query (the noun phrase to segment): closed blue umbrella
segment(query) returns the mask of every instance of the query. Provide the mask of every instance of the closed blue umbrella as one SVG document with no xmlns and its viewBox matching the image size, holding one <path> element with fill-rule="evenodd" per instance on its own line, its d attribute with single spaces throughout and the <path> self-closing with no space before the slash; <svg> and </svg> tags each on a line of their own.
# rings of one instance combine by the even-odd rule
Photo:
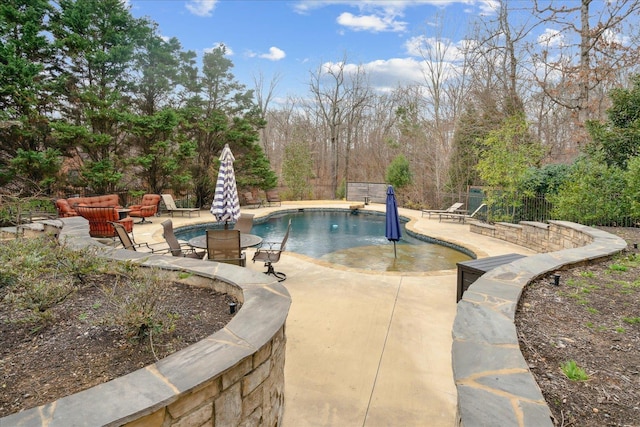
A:
<svg viewBox="0 0 640 427">
<path fill-rule="evenodd" d="M 216 184 L 214 197 L 210 212 L 216 217 L 217 221 L 225 221 L 225 227 L 229 221 L 237 221 L 240 215 L 240 207 L 234 170 L 233 165 L 234 157 L 228 145 L 229 144 L 225 144 L 220 157 L 221 162 Z"/>
<path fill-rule="evenodd" d="M 397 257 L 396 246 L 396 242 L 400 240 L 401 236 L 401 232 L 396 197 L 393 188 L 390 184 L 387 189 L 386 208 L 386 225 L 385 236 L 389 241 L 393 241 L 394 245 L 394 256 Z"/>
</svg>

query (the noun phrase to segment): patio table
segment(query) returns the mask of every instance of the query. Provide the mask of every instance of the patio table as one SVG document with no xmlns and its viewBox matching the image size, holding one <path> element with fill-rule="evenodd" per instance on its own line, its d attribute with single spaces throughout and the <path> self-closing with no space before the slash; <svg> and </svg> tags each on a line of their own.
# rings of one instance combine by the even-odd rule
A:
<svg viewBox="0 0 640 427">
<path fill-rule="evenodd" d="M 251 247 L 256 246 L 262 243 L 263 238 L 257 235 L 245 233 L 241 233 L 240 236 L 241 244 L 241 248 L 244 249 Z M 189 239 L 188 244 L 194 247 L 202 249 L 207 249 L 207 242 L 206 235 L 201 235 L 193 238 Z"/>
</svg>

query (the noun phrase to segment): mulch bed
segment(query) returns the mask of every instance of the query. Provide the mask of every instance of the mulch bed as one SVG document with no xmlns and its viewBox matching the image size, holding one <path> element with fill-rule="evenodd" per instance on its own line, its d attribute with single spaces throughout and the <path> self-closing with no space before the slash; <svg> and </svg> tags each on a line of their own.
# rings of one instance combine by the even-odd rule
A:
<svg viewBox="0 0 640 427">
<path fill-rule="evenodd" d="M 607 228 L 604 230 L 624 237 L 630 248 L 626 253 L 607 261 L 560 271 L 560 286 L 553 285 L 553 276 L 549 275 L 530 284 L 524 290 L 516 317 L 516 323 L 522 352 L 553 414 L 556 426 L 640 426 L 640 253 L 633 249 L 633 243 L 640 242 L 640 228 Z M 584 381 L 570 380 L 560 367 L 571 359 L 587 373 L 588 379 Z"/>
<path fill-rule="evenodd" d="M 2 339 L 0 350 L 0 417 L 47 403 L 137 370 L 202 339 L 224 327 L 231 319 L 229 302 L 238 302 L 232 297 L 213 290 L 176 283 L 168 283 L 158 304 L 168 313 L 162 320 L 164 333 L 147 332 L 143 338 L 123 333 L 122 328 L 104 320 L 106 314 L 113 309 L 101 287 L 116 278 L 107 274 L 91 278 L 92 286 L 83 287 L 65 299 L 62 303 L 51 309 L 51 320 L 44 325 L 27 321 L 23 312 L 3 303 L 3 293 L 0 287 L 0 335 Z"/>
</svg>

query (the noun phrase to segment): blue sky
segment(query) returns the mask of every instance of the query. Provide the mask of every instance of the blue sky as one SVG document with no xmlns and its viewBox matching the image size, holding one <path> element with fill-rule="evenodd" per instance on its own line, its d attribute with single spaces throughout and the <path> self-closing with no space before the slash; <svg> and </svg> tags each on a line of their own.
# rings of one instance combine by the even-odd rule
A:
<svg viewBox="0 0 640 427">
<path fill-rule="evenodd" d="M 288 95 L 307 95 L 310 72 L 315 72 L 322 63 L 341 61 L 346 56 L 348 63 L 363 65 L 373 86 L 380 90 L 390 89 L 399 85 L 421 80 L 420 65 L 421 57 L 414 47 L 417 40 L 426 37 L 434 37 L 439 30 L 433 24 L 439 18 L 444 24 L 445 32 L 442 36 L 458 41 L 464 37 L 468 22 L 482 14 L 491 13 L 495 0 L 237 0 L 127 0 L 135 17 L 147 17 L 158 23 L 161 36 L 178 38 L 185 50 L 194 50 L 201 59 L 203 52 L 222 43 L 228 47 L 234 65 L 233 72 L 237 79 L 249 88 L 254 88 L 253 77 L 262 72 L 267 85 L 276 73 L 281 77 L 275 93 L 279 98 Z"/>
</svg>

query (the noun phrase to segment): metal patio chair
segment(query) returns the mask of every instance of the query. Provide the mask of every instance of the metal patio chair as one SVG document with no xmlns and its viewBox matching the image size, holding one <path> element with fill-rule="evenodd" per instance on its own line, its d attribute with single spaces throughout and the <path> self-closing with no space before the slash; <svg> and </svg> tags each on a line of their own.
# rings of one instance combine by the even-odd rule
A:
<svg viewBox="0 0 640 427">
<path fill-rule="evenodd" d="M 278 262 L 282 254 L 285 250 L 291 227 L 291 220 L 290 218 L 283 240 L 280 242 L 263 242 L 261 245 L 256 251 L 252 259 L 254 262 L 258 261 L 263 262 L 267 270 L 265 274 L 270 274 L 276 277 L 279 281 L 283 281 L 287 278 L 285 273 L 275 271 L 273 264 Z"/>
</svg>

